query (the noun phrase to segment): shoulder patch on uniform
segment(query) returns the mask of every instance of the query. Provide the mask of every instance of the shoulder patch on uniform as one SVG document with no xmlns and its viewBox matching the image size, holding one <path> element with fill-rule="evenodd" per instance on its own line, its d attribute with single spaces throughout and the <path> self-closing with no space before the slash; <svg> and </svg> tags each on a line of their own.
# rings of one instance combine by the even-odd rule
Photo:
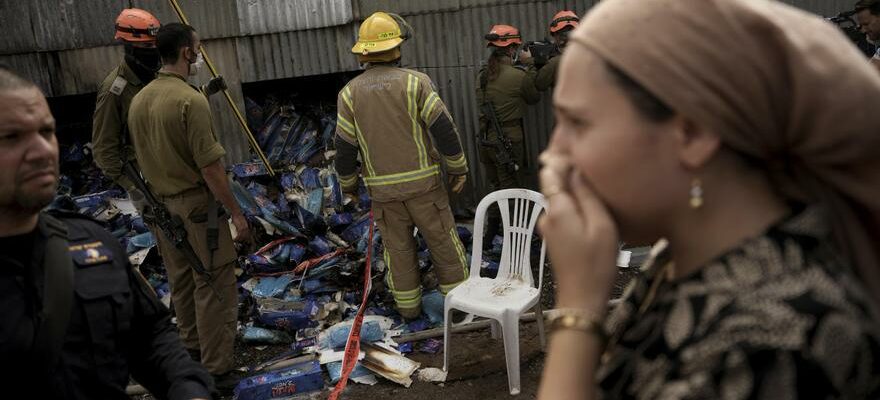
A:
<svg viewBox="0 0 880 400">
<path fill-rule="evenodd" d="M 89 266 L 107 262 L 113 260 L 113 255 L 111 250 L 101 241 L 97 241 L 80 244 L 70 245 L 68 249 L 71 257 L 78 266 Z"/>
<path fill-rule="evenodd" d="M 120 95 L 128 84 L 127 80 L 121 76 L 117 76 L 113 82 L 109 90 L 112 94 L 116 95 Z"/>
</svg>

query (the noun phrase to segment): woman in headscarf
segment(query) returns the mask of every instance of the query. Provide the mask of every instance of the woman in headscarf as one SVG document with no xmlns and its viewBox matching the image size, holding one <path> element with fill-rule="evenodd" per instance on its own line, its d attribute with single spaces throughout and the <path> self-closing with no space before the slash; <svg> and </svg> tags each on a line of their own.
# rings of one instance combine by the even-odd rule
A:
<svg viewBox="0 0 880 400">
<path fill-rule="evenodd" d="M 775 1 L 735 0 L 603 0 L 583 19 L 561 61 L 560 80 L 554 95 L 557 123 L 549 148 L 542 156 L 541 185 L 549 206 L 541 225 L 554 263 L 559 311 L 550 319 L 553 332 L 540 391 L 540 399 L 628 398 L 645 399 L 687 398 L 762 399 L 824 398 L 880 398 L 880 332 L 876 298 L 880 295 L 880 111 L 880 78 L 836 29 L 821 19 Z M 628 287 L 624 299 L 608 313 L 607 303 L 617 274 L 615 260 L 618 240 L 630 243 L 657 243 L 639 279 Z"/>
</svg>

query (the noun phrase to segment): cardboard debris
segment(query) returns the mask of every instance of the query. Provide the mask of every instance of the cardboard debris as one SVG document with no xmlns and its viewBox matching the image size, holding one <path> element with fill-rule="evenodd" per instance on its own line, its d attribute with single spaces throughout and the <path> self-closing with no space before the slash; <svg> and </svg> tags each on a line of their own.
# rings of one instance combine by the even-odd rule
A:
<svg viewBox="0 0 880 400">
<path fill-rule="evenodd" d="M 366 343 L 361 345 L 366 355 L 361 362 L 366 368 L 387 379 L 400 384 L 408 388 L 413 382 L 410 376 L 419 368 L 421 364 L 381 347 Z"/>
</svg>

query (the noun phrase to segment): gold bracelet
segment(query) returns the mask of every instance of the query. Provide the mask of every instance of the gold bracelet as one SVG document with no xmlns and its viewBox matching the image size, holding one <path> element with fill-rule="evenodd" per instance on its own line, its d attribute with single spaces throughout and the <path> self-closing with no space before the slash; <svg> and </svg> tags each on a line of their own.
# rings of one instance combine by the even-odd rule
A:
<svg viewBox="0 0 880 400">
<path fill-rule="evenodd" d="M 550 310 L 548 318 L 548 327 L 553 331 L 561 329 L 565 329 L 581 331 L 590 334 L 596 335 L 603 346 L 608 340 L 608 335 L 603 325 L 598 320 L 594 314 L 581 309 L 569 308 L 559 308 L 561 309 Z"/>
</svg>

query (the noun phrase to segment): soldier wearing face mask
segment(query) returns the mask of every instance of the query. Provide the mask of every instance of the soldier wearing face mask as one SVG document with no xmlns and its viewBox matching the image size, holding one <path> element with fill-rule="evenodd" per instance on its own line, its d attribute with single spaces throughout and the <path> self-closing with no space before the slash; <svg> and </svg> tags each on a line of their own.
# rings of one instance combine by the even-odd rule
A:
<svg viewBox="0 0 880 400">
<path fill-rule="evenodd" d="M 130 147 L 125 125 L 131 100 L 144 86 L 154 79 L 161 65 L 159 54 L 156 48 L 156 35 L 161 23 L 151 14 L 143 9 L 124 9 L 117 18 L 115 39 L 124 45 L 124 60 L 108 74 L 99 87 L 93 122 L 92 142 L 94 159 L 105 175 L 131 193 L 133 198 L 138 198 L 134 185 L 123 173 L 123 163 L 133 160 L 133 153 Z"/>
<path fill-rule="evenodd" d="M 236 256 L 234 243 L 250 243 L 250 231 L 247 221 L 231 193 L 222 158 L 226 154 L 212 127 L 212 118 L 207 98 L 196 88 L 187 84 L 186 77 L 195 75 L 202 61 L 200 39 L 191 26 L 170 22 L 157 32 L 157 46 L 163 65 L 156 78 L 133 98 L 128 118 L 132 143 L 143 177 L 151 191 L 171 214 L 182 221 L 187 241 L 208 274 L 198 273 L 187 253 L 168 240 L 164 232 L 156 237 L 171 284 L 173 301 L 183 344 L 194 358 L 199 360 L 214 377 L 219 390 L 224 391 L 232 388 L 238 379 L 233 374 L 233 346 L 236 333 L 237 307 L 237 292 L 234 271 Z M 234 238 L 226 222 L 227 214 L 237 229 Z M 218 214 L 220 204 L 227 212 Z"/>
<path fill-rule="evenodd" d="M 140 90 L 154 79 L 162 65 L 156 44 L 157 34 L 160 27 L 160 21 L 149 12 L 141 9 L 132 8 L 121 11 L 115 23 L 115 39 L 124 45 L 124 60 L 108 74 L 99 87 L 93 122 L 92 143 L 95 162 L 107 177 L 129 192 L 138 210 L 142 212 L 142 194 L 138 192 L 131 180 L 123 174 L 123 165 L 128 162 L 136 164 L 126 125 L 129 107 L 133 98 Z M 225 82 L 221 76 L 212 80 L 201 89 L 208 96 L 225 88 Z"/>
</svg>

